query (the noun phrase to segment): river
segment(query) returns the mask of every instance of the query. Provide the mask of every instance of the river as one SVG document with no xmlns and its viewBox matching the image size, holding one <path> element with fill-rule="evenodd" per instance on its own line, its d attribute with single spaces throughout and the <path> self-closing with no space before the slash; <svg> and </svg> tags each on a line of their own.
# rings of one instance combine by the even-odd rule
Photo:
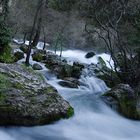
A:
<svg viewBox="0 0 140 140">
<path fill-rule="evenodd" d="M 47 70 L 44 69 L 42 72 L 46 77 L 51 85 L 57 88 L 58 92 L 74 107 L 75 114 L 72 118 L 58 121 L 53 124 L 49 125 L 34 127 L 10 127 L 6 128 L 2 127 L 0 129 L 0 140 L 140 140 L 140 122 L 136 121 L 132 121 L 124 118 L 112 110 L 108 107 L 99 99 L 99 95 L 104 93 L 105 91 L 109 90 L 103 81 L 95 77 L 91 77 L 87 75 L 81 77 L 80 81 L 86 84 L 82 85 L 77 89 L 71 89 L 62 87 L 57 84 L 59 80 L 54 76 L 49 74 Z M 70 62 L 74 60 L 80 61 L 80 62 L 89 64 L 92 63 L 96 63 L 97 61 L 96 57 L 89 59 L 84 58 L 86 52 L 78 51 L 73 51 L 69 50 L 63 52 L 63 57 L 67 58 Z M 101 54 L 104 60 L 110 59 L 107 54 Z"/>
</svg>

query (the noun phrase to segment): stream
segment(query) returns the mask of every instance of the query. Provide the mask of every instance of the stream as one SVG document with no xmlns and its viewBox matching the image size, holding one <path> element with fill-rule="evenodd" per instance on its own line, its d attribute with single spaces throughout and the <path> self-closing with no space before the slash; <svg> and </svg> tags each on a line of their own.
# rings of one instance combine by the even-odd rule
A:
<svg viewBox="0 0 140 140">
<path fill-rule="evenodd" d="M 77 89 L 64 88 L 57 84 L 59 80 L 55 76 L 50 74 L 47 69 L 44 68 L 42 71 L 46 78 L 48 83 L 55 87 L 62 96 L 73 106 L 75 111 L 75 115 L 71 118 L 58 121 L 53 124 L 49 125 L 34 127 L 12 127 L 8 128 L 0 127 L 0 140 L 140 140 L 140 122 L 136 121 L 132 121 L 125 118 L 113 111 L 102 102 L 99 98 L 99 96 L 109 89 L 103 81 L 93 76 L 91 77 L 87 75 L 82 75 L 80 81 L 86 84 L 82 85 Z M 97 59 L 96 56 L 90 59 L 86 59 L 85 56 L 86 52 L 75 50 L 76 51 L 70 50 L 63 52 L 63 57 L 65 57 L 69 62 L 73 61 L 77 61 L 88 64 L 93 63 L 97 63 Z M 106 61 L 110 59 L 109 55 L 105 54 L 100 54 L 100 56 Z"/>
</svg>

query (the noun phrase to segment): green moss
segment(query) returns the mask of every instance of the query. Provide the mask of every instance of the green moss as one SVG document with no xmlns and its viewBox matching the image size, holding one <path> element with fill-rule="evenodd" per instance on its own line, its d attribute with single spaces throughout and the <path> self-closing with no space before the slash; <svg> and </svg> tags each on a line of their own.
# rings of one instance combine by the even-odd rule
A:
<svg viewBox="0 0 140 140">
<path fill-rule="evenodd" d="M 33 54 L 32 56 L 34 61 L 41 62 L 43 59 L 43 55 L 40 53 L 36 53 L 38 54 Z"/>
<path fill-rule="evenodd" d="M 73 116 L 74 114 L 74 110 L 71 106 L 67 111 L 66 118 L 69 118 Z"/>
<path fill-rule="evenodd" d="M 116 90 L 116 95 L 114 92 L 110 91 L 106 93 L 101 96 L 112 97 L 113 99 L 113 100 L 117 101 L 118 105 L 119 113 L 128 118 L 133 119 L 137 119 L 138 117 L 138 113 L 136 109 L 136 104 L 137 102 L 135 98 L 131 97 L 128 97 L 130 96 L 126 93 L 120 93 L 120 95 L 118 94 L 117 96 L 117 92 Z"/>
</svg>

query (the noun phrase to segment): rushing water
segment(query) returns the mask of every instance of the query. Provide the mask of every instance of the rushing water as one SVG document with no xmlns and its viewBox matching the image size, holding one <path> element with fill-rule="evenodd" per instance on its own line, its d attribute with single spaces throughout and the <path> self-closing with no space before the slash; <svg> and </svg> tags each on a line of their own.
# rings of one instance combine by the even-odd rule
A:
<svg viewBox="0 0 140 140">
<path fill-rule="evenodd" d="M 75 115 L 71 118 L 67 120 L 61 120 L 51 125 L 37 127 L 25 128 L 27 127 L 9 128 L 0 128 L 0 140 L 140 140 L 140 131 L 139 133 L 140 126 L 140 122 L 128 120 L 120 116 L 105 105 L 98 97 L 100 94 L 104 93 L 108 89 L 103 81 L 96 78 L 97 77 L 81 76 L 81 82 L 85 83 L 85 85 L 80 86 L 79 89 L 71 89 L 62 87 L 57 84 L 59 80 L 52 75 L 46 69 L 43 72 L 51 85 L 55 86 L 60 94 L 67 100 L 71 103 L 75 110 Z M 89 60 L 84 58 L 85 53 L 80 51 L 67 51 L 62 54 L 70 60 L 77 60 L 84 63 L 94 63 L 96 60 L 96 58 L 90 59 Z M 105 60 L 110 58 L 106 54 L 102 55 Z"/>
</svg>

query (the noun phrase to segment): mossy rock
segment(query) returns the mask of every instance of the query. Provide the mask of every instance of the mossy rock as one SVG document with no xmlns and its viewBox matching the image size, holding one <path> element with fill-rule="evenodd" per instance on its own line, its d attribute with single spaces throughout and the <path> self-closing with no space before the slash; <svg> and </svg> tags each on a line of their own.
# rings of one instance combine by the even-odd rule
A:
<svg viewBox="0 0 140 140">
<path fill-rule="evenodd" d="M 117 111 L 124 116 L 131 119 L 140 119 L 140 117 L 139 112 L 138 114 L 136 107 L 137 109 L 137 95 L 134 91 L 129 85 L 124 84 L 120 84 L 118 85 L 117 86 L 113 88 L 102 96 L 105 102 L 113 108 L 115 108 L 117 108 L 112 106 L 114 105 L 112 103 L 116 102 L 115 106 L 116 105 L 118 110 L 115 111 Z"/>
<path fill-rule="evenodd" d="M 42 66 L 37 63 L 33 64 L 32 68 L 35 70 L 42 70 L 43 69 Z"/>
<path fill-rule="evenodd" d="M 14 61 L 16 62 L 24 58 L 24 54 L 25 53 L 21 52 L 18 51 L 14 53 L 15 60 Z"/>
<path fill-rule="evenodd" d="M 44 57 L 46 56 L 44 54 L 38 53 L 34 53 L 32 56 L 33 60 L 38 62 L 42 62 L 41 61 L 46 59 Z"/>
<path fill-rule="evenodd" d="M 4 64 L 0 63 L 0 117 L 0 125 L 8 126 L 9 125 L 26 126 L 43 125 L 51 123 L 55 121 L 63 118 L 67 118 L 71 117 L 74 113 L 73 109 L 72 108 L 69 103 L 62 98 L 58 93 L 57 90 L 48 84 L 46 82 L 38 73 L 32 70 L 32 71 L 24 66 L 23 65 L 21 66 L 17 64 Z"/>
<path fill-rule="evenodd" d="M 20 46 L 20 50 L 24 52 L 25 53 L 27 53 L 28 49 L 28 46 L 26 44 L 23 44 Z"/>
</svg>

